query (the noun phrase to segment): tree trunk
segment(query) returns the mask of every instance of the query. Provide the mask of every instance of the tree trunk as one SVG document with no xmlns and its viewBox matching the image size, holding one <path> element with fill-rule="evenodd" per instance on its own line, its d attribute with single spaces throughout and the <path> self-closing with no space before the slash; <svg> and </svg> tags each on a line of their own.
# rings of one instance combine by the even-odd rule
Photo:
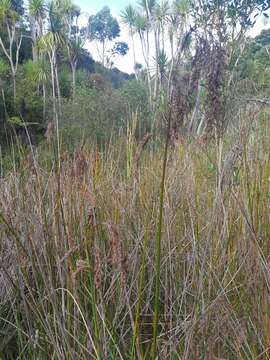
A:
<svg viewBox="0 0 270 360">
<path fill-rule="evenodd" d="M 172 78 L 174 66 L 174 38 L 173 34 L 170 35 L 170 39 L 171 57 L 171 61 L 169 73 L 168 77 L 168 81 L 167 94 L 168 98 L 171 98 L 171 92 L 172 82 Z"/>
<path fill-rule="evenodd" d="M 150 101 L 150 105 L 152 109 L 153 104 L 152 91 L 151 84 L 150 67 L 150 51 L 149 36 L 149 32 L 147 29 L 146 34 L 146 48 L 147 66 L 147 77 L 149 93 Z"/>
<path fill-rule="evenodd" d="M 72 77 L 72 95 L 74 100 L 76 93 L 76 72 L 77 62 L 72 63 L 71 61 Z"/>
<path fill-rule="evenodd" d="M 135 68 L 136 66 L 136 57 L 135 48 L 134 37 L 132 31 L 132 29 L 130 29 L 131 38 L 133 51 L 133 56 L 134 68 L 133 68 L 135 75 L 135 76 L 138 81 L 138 76 Z"/>
<path fill-rule="evenodd" d="M 54 68 L 56 84 L 56 88 L 58 101 L 60 114 L 61 114 L 61 94 L 59 81 L 58 70 L 56 59 L 56 56 L 54 56 Z"/>
<path fill-rule="evenodd" d="M 154 34 L 155 42 L 155 54 L 156 58 L 155 63 L 155 74 L 154 91 L 154 98 L 155 102 L 157 100 L 159 85 L 159 69 L 158 58 L 160 51 L 160 43 L 159 34 L 159 30 L 155 30 Z"/>
<path fill-rule="evenodd" d="M 15 111 L 16 103 L 16 73 L 12 72 L 12 76 L 13 88 L 13 101 L 14 109 Z"/>
<path fill-rule="evenodd" d="M 36 31 L 35 18 L 34 20 L 31 16 L 30 18 L 30 27 L 32 42 L 32 54 L 33 60 L 35 63 L 38 59 L 38 51 L 35 45 L 36 43 Z"/>
<path fill-rule="evenodd" d="M 44 81 L 42 85 L 43 99 L 43 121 L 45 121 L 46 113 L 46 87 L 44 83 Z"/>
<path fill-rule="evenodd" d="M 53 120 L 55 124 L 57 116 L 56 105 L 56 99 L 55 88 L 54 71 L 54 62 L 53 57 L 49 52 L 49 56 L 51 71 L 51 79 L 52 89 L 53 107 Z"/>
<path fill-rule="evenodd" d="M 104 68 L 105 65 L 105 41 L 103 41 L 102 44 L 102 64 Z"/>
</svg>

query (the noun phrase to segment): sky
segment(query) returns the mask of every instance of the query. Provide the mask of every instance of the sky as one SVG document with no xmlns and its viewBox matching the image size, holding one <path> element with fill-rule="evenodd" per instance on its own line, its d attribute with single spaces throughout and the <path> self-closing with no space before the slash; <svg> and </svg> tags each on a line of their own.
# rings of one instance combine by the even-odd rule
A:
<svg viewBox="0 0 270 360">
<path fill-rule="evenodd" d="M 102 9 L 103 6 L 108 6 L 111 10 L 112 15 L 117 18 L 120 24 L 121 30 L 120 37 L 115 40 L 118 41 L 124 41 L 128 44 L 130 49 L 127 55 L 123 57 L 119 57 L 115 60 L 114 65 L 122 71 L 129 73 L 133 73 L 133 60 L 132 45 L 128 33 L 128 29 L 124 27 L 121 23 L 120 14 L 123 9 L 129 4 L 136 5 L 137 1 L 131 0 L 73 0 L 75 4 L 80 6 L 82 12 L 82 16 L 81 21 L 82 25 L 86 25 L 88 18 L 90 14 L 94 14 L 98 11 Z M 270 23 L 265 21 L 265 18 L 262 16 L 257 22 L 255 26 L 250 33 L 251 36 L 255 36 L 259 34 L 261 30 L 270 27 Z M 144 62 L 143 57 L 141 51 L 141 47 L 139 39 L 135 39 L 136 55 L 136 60 L 139 64 Z M 95 60 L 100 61 L 96 47 L 93 43 L 87 43 L 86 46 L 92 55 Z"/>
<path fill-rule="evenodd" d="M 73 2 L 81 8 L 82 15 L 81 20 L 81 25 L 86 25 L 88 18 L 90 14 L 94 14 L 100 10 L 105 6 L 109 7 L 113 16 L 116 17 L 120 25 L 121 30 L 120 37 L 116 38 L 115 41 L 123 41 L 127 43 L 130 49 L 126 56 L 116 58 L 114 62 L 114 66 L 118 68 L 122 71 L 128 73 L 132 73 L 133 71 L 134 63 L 132 50 L 132 46 L 128 32 L 128 30 L 121 22 L 120 14 L 123 9 L 129 4 L 136 5 L 137 1 L 131 0 L 73 0 Z M 96 44 L 91 43 L 87 43 L 86 48 L 88 49 L 95 60 L 100 61 L 96 47 Z M 137 39 L 136 44 L 137 52 L 136 57 L 137 63 L 144 63 L 143 56 L 140 50 L 141 46 L 139 39 Z"/>
<path fill-rule="evenodd" d="M 76 3 L 77 4 L 82 8 L 80 9 L 87 11 L 87 9 L 93 9 L 91 10 L 99 11 L 104 5 L 108 6 L 112 9 L 113 8 L 118 9 L 118 11 L 120 11 L 127 5 L 131 3 L 135 3 L 134 1 L 130 0 L 131 1 L 127 0 L 77 0 Z"/>
</svg>

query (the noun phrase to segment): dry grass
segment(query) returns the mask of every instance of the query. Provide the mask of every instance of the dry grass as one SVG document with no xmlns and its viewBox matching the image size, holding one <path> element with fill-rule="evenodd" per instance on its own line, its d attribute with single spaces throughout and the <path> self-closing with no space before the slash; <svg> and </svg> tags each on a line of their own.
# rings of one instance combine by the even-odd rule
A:
<svg viewBox="0 0 270 360">
<path fill-rule="evenodd" d="M 140 156 L 140 164 L 134 160 L 134 172 L 130 167 L 140 146 L 132 139 L 132 146 L 123 140 L 103 151 L 84 147 L 77 150 L 73 157 L 63 154 L 60 174 L 51 159 L 45 161 L 41 151 L 23 161 L 19 167 L 1 179 L 0 208 L 0 302 L 0 352 L 4 359 L 148 359 L 151 347 L 155 281 L 155 242 L 158 218 L 159 194 L 162 165 L 162 151 L 153 151 L 150 143 Z M 234 136 L 233 145 L 221 142 L 207 145 L 200 141 L 184 142 L 169 152 L 168 168 L 165 181 L 164 220 L 161 247 L 161 273 L 158 334 L 158 359 L 269 359 L 270 344 L 270 308 L 269 291 L 270 219 L 269 214 L 270 197 L 269 124 L 265 122 L 261 125 L 258 119 L 249 135 L 245 130 Z"/>
</svg>

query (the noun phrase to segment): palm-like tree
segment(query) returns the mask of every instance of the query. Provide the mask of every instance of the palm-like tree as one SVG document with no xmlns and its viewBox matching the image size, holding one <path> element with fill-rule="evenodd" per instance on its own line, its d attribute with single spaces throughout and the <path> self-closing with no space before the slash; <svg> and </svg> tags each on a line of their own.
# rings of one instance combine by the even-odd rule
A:
<svg viewBox="0 0 270 360">
<path fill-rule="evenodd" d="M 149 21 L 150 20 L 154 13 L 155 8 L 157 4 L 156 0 L 140 0 L 139 3 L 139 5 L 146 14 L 146 15 Z"/>
<path fill-rule="evenodd" d="M 69 14 L 71 3 L 69 0 L 52 0 L 49 4 L 48 20 L 49 22 L 49 30 L 44 39 L 45 41 L 44 45 L 47 50 L 48 56 L 51 64 L 53 64 L 54 73 L 55 81 L 55 88 L 58 100 L 59 106 L 59 110 L 61 110 L 61 94 L 59 82 L 58 70 L 57 53 L 61 45 L 65 45 L 66 41 L 66 36 L 68 31 L 67 22 L 67 17 L 71 16 Z"/>
<path fill-rule="evenodd" d="M 44 59 L 41 60 L 35 61 L 30 60 L 25 63 L 24 66 L 25 75 L 27 80 L 35 85 L 36 84 L 38 84 L 38 89 L 40 83 L 42 84 L 43 106 L 43 120 L 45 120 L 46 110 L 46 85 L 49 79 L 50 73 L 47 61 Z"/>
<path fill-rule="evenodd" d="M 168 77 L 168 94 L 172 93 L 171 92 L 171 83 L 172 75 L 174 67 L 178 65 L 180 61 L 182 56 L 183 50 L 185 48 L 184 43 L 187 38 L 187 33 L 186 29 L 188 22 L 188 15 L 190 4 L 190 0 L 174 0 L 173 4 L 172 4 L 170 12 L 168 16 L 168 35 L 170 43 L 171 51 L 171 63 L 169 72 Z"/>
<path fill-rule="evenodd" d="M 66 47 L 68 55 L 69 63 L 71 68 L 72 74 L 72 90 L 73 98 L 75 98 L 76 86 L 76 71 L 79 58 L 83 55 L 83 49 L 85 42 L 84 38 L 80 35 L 80 29 L 78 24 L 79 18 L 81 14 L 81 9 L 77 6 L 72 4 L 69 0 L 65 0 L 65 6 L 61 7 L 61 11 L 64 17 L 65 25 L 67 30 L 65 40 Z"/>
<path fill-rule="evenodd" d="M 155 60 L 157 64 L 158 72 L 158 78 L 161 86 L 163 85 L 166 74 L 167 73 L 168 59 L 167 55 L 164 49 L 161 49 L 158 54 L 158 56 Z"/>
<path fill-rule="evenodd" d="M 78 39 L 69 39 L 66 44 L 67 48 L 68 56 L 71 69 L 72 73 L 72 90 L 73 98 L 75 97 L 76 87 L 76 73 L 78 62 L 80 58 L 83 54 L 83 50 L 84 42 L 81 38 L 76 38 Z"/>
<path fill-rule="evenodd" d="M 157 99 L 158 92 L 161 85 L 161 81 L 160 62 L 166 55 L 165 50 L 165 29 L 170 8 L 167 0 L 162 0 L 161 3 L 157 3 L 154 9 L 153 18 L 152 17 L 155 42 L 155 75 L 154 94 L 154 98 Z"/>
<path fill-rule="evenodd" d="M 150 102 L 152 105 L 152 91 L 150 71 L 150 34 L 153 29 L 153 22 L 155 10 L 157 4 L 156 0 L 139 0 L 139 11 L 137 14 L 135 23 L 136 29 L 139 35 L 141 41 L 142 49 L 143 54 L 146 66 L 147 78 L 148 87 Z"/>
<path fill-rule="evenodd" d="M 156 5 L 156 0 L 141 0 L 139 3 L 142 12 L 137 14 L 136 21 L 136 25 L 140 35 L 140 28 L 142 29 L 145 34 L 145 50 L 147 61 L 147 66 L 149 71 L 149 66 L 150 58 L 149 60 L 150 53 L 150 49 L 149 36 L 152 28 L 153 22 L 153 17 Z"/>
<path fill-rule="evenodd" d="M 129 31 L 129 35 L 131 39 L 132 43 L 133 55 L 134 67 L 134 71 L 137 62 L 136 61 L 135 45 L 134 38 L 135 29 L 136 17 L 136 12 L 135 8 L 131 5 L 129 5 L 125 7 L 125 8 L 121 13 L 121 18 L 123 23 L 128 27 Z M 137 74 L 135 70 L 135 74 L 137 78 Z"/>
<path fill-rule="evenodd" d="M 165 30 L 166 24 L 168 20 L 168 17 L 170 9 L 169 2 L 166 0 L 162 0 L 160 4 L 156 4 L 154 11 L 153 18 L 153 25 L 154 29 L 158 36 L 157 38 L 158 42 L 158 47 L 160 47 L 160 40 L 161 42 L 161 46 L 163 50 L 165 47 Z"/>
<path fill-rule="evenodd" d="M 14 108 L 16 103 L 16 77 L 19 59 L 19 52 L 21 47 L 22 39 L 22 34 L 18 28 L 17 24 L 19 20 L 19 14 L 13 10 L 12 5 L 10 0 L 0 0 L 0 26 L 2 31 L 0 35 L 0 46 L 10 65 L 11 72 L 13 84 L 13 94 Z M 8 45 L 6 45 L 2 34 L 6 34 Z"/>
<path fill-rule="evenodd" d="M 182 46 L 183 40 L 185 36 L 185 29 L 188 22 L 188 15 L 190 4 L 190 0 L 175 0 L 172 6 L 172 10 L 171 14 L 169 18 L 169 29 L 170 33 L 169 36 L 171 37 L 172 41 L 176 40 L 177 45 L 176 50 L 176 54 L 172 53 L 172 57 L 178 56 L 182 54 L 180 50 Z"/>
<path fill-rule="evenodd" d="M 37 45 L 36 47 L 37 40 L 43 33 L 43 23 L 46 16 L 46 9 L 45 5 L 44 0 L 30 0 L 28 8 L 30 21 L 30 26 L 33 45 L 32 46 L 33 56 L 33 60 L 35 61 L 39 60 L 39 55 Z"/>
<path fill-rule="evenodd" d="M 62 39 L 60 35 L 57 33 L 50 31 L 49 31 L 39 38 L 38 45 L 40 51 L 47 54 L 49 59 L 50 64 L 51 78 L 52 91 L 53 105 L 53 115 L 55 122 L 58 116 L 58 115 L 56 107 L 56 91 L 59 99 L 60 96 L 60 92 L 59 88 L 58 75 L 56 63 L 56 54 L 58 46 L 62 43 Z"/>
<path fill-rule="evenodd" d="M 135 23 L 135 29 L 138 34 L 141 41 L 142 51 L 145 62 L 148 63 L 148 58 L 149 56 L 148 51 L 148 47 L 146 39 L 146 32 L 150 31 L 149 30 L 149 23 L 146 16 L 140 13 L 138 13 L 136 14 Z"/>
<path fill-rule="evenodd" d="M 63 43 L 63 39 L 60 33 L 53 31 L 49 31 L 39 38 L 38 45 L 41 52 L 47 53 L 49 60 L 50 64 L 51 80 L 52 89 L 53 109 L 53 123 L 55 124 L 57 139 L 58 166 L 60 167 L 60 146 L 59 129 L 59 125 L 58 112 L 56 102 L 56 91 L 57 91 L 59 110 L 61 112 L 60 89 L 58 75 L 57 64 L 57 60 L 56 56 L 58 47 Z M 51 28 L 54 29 L 56 28 Z"/>
<path fill-rule="evenodd" d="M 152 95 L 151 83 L 150 70 L 150 52 L 149 39 L 150 23 L 146 15 L 138 12 L 136 13 L 135 24 L 135 29 L 140 39 L 142 52 L 146 67 L 147 81 L 148 88 L 150 101 L 151 103 Z"/>
</svg>

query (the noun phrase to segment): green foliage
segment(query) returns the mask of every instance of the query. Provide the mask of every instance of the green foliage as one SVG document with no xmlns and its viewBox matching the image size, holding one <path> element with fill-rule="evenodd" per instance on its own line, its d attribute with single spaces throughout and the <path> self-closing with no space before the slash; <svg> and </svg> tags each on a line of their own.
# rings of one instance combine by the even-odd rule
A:
<svg viewBox="0 0 270 360">
<path fill-rule="evenodd" d="M 134 25 L 135 27 L 136 15 L 137 15 L 136 12 L 135 8 L 131 5 L 129 5 L 125 7 L 125 8 L 121 13 L 121 18 L 123 23 L 129 27 L 132 32 Z"/>
<path fill-rule="evenodd" d="M 66 100 L 63 104 L 63 115 L 60 123 L 60 127 L 65 138 L 72 144 L 80 142 L 81 138 L 89 139 L 89 141 L 97 141 L 101 143 L 107 142 L 111 136 L 115 135 L 120 131 L 125 131 L 127 125 L 127 121 L 133 114 L 137 114 L 137 135 L 141 136 L 149 130 L 150 126 L 150 114 L 147 94 L 143 86 L 135 81 L 126 81 L 120 89 L 115 90 L 111 87 L 110 82 L 106 82 L 100 74 L 93 74 L 89 79 L 87 88 L 78 87 L 75 100 Z"/>
<path fill-rule="evenodd" d="M 193 1 L 193 7 L 195 11 L 200 11 L 201 20 L 209 25 L 209 29 L 213 29 L 217 24 L 213 21 L 215 16 L 219 16 L 219 26 L 229 27 L 234 28 L 238 24 L 244 29 L 249 27 L 253 25 L 256 20 L 257 16 L 268 9 L 269 9 L 269 0 L 226 0 L 221 2 L 214 0 L 204 0 L 199 4 Z"/>
<path fill-rule="evenodd" d="M 8 123 L 14 126 L 23 127 L 25 127 L 33 125 L 39 125 L 38 123 L 32 122 L 25 122 L 19 117 L 15 116 L 13 117 L 12 117 L 8 119 Z"/>
<path fill-rule="evenodd" d="M 22 39 L 21 46 L 19 54 L 19 64 L 23 64 L 25 62 L 30 59 L 32 59 L 32 43 L 30 39 L 30 36 L 29 29 L 26 29 L 24 26 L 21 28 L 23 37 Z"/>
<path fill-rule="evenodd" d="M 15 42 L 9 47 L 13 60 L 17 59 L 15 75 L 2 46 L 0 58 L 0 262 L 0 357 L 4 359 L 125 359 L 184 359 L 261 358 L 269 352 L 269 291 L 267 262 L 269 258 L 269 136 L 269 109 L 261 109 L 250 95 L 269 95 L 270 80 L 269 57 L 270 31 L 264 31 L 254 39 L 247 39 L 246 47 L 234 46 L 234 30 L 244 30 L 252 25 L 253 16 L 266 10 L 268 0 L 178 0 L 174 1 L 140 0 L 138 9 L 127 5 L 121 19 L 129 27 L 130 35 L 140 37 L 145 66 L 137 65 L 134 51 L 135 77 L 95 62 L 84 46 L 86 38 L 102 43 L 104 56 L 126 55 L 128 44 L 118 41 L 106 53 L 106 44 L 120 35 L 120 26 L 107 7 L 89 18 L 89 27 L 84 32 L 79 26 L 80 9 L 68 0 L 53 0 L 48 5 L 42 0 L 28 0 L 29 17 L 24 17 L 21 0 L 0 0 L 1 35 L 4 45 L 8 44 L 9 25 L 16 31 Z M 204 124 L 208 108 L 233 119 L 225 137 L 214 134 L 213 141 L 203 135 L 212 135 Z M 169 144 L 172 118 L 176 129 L 183 116 L 183 126 L 173 144 Z M 227 106 L 218 106 L 225 92 L 223 77 L 231 80 Z M 163 47 L 169 31 L 171 55 Z M 165 125 L 167 129 L 166 153 L 162 152 Z M 22 33 L 24 41 L 18 55 L 15 50 Z M 150 53 L 152 35 L 155 39 L 155 54 Z M 193 10 L 192 29 L 186 31 Z M 183 130 L 196 128 L 190 137 Z M 29 140 L 38 146 L 29 147 Z"/>
<path fill-rule="evenodd" d="M 100 89 L 96 87 L 101 85 L 93 85 L 93 88 L 81 88 L 77 90 L 76 97 L 74 100 L 66 100 L 63 104 L 63 114 L 60 126 L 64 133 L 68 135 L 67 140 L 72 144 L 80 142 L 80 138 L 86 138 L 93 141 L 103 142 L 109 140 L 113 133 L 116 134 L 120 128 L 124 126 L 124 104 L 120 97 L 117 93 L 103 87 Z"/>
<path fill-rule="evenodd" d="M 24 1 L 22 0 L 11 0 L 11 8 L 15 11 L 20 15 L 23 15 L 24 13 Z"/>
<path fill-rule="evenodd" d="M 71 97 L 72 93 L 71 88 L 72 84 L 72 80 L 70 72 L 68 67 L 63 65 L 61 68 L 61 70 L 59 72 L 59 80 L 61 91 L 61 96 L 65 98 L 67 98 Z"/>
<path fill-rule="evenodd" d="M 262 46 L 269 46 L 270 44 L 270 29 L 264 29 L 266 30 L 262 30 L 260 34 L 256 36 L 255 41 Z"/>
<path fill-rule="evenodd" d="M 249 88 L 245 86 L 242 90 L 253 94 L 255 89 L 256 92 L 263 91 L 261 92 L 268 91 L 270 84 L 270 64 L 269 66 L 270 54 L 266 47 L 270 44 L 269 33 L 268 31 L 262 33 L 254 39 L 248 39 L 246 45 L 245 50 L 241 57 L 237 68 L 238 74 L 243 83 L 245 80 L 245 84 L 249 83 L 250 84 Z"/>
<path fill-rule="evenodd" d="M 9 67 L 7 63 L 1 58 L 0 59 L 0 78 L 3 77 L 5 77 L 9 71 Z"/>
<path fill-rule="evenodd" d="M 126 55 L 129 49 L 128 44 L 124 42 L 116 42 L 111 50 L 112 55 L 114 56 L 119 55 L 123 56 Z"/>
<path fill-rule="evenodd" d="M 134 113 L 138 112 L 140 115 L 140 121 L 146 124 L 149 120 L 150 113 L 149 110 L 149 103 L 147 91 L 144 85 L 134 79 L 134 80 L 125 82 L 122 87 L 119 91 L 121 97 L 126 105 L 127 111 Z"/>
<path fill-rule="evenodd" d="M 117 19 L 112 17 L 109 7 L 105 6 L 104 8 L 100 10 L 97 14 L 89 17 L 88 28 L 88 35 L 90 40 L 95 40 L 99 41 L 103 43 L 107 40 L 112 40 L 119 36 L 120 32 L 120 28 Z"/>
<path fill-rule="evenodd" d="M 154 11 L 157 4 L 157 0 L 141 0 L 138 2 L 141 7 L 145 10 L 149 17 L 150 13 L 152 15 Z"/>
<path fill-rule="evenodd" d="M 22 117 L 25 122 L 42 124 L 45 128 L 47 123 L 56 118 L 52 111 L 54 107 L 61 127 L 65 131 L 82 133 L 85 126 L 88 133 L 89 118 L 91 118 L 91 132 L 104 142 L 119 128 L 124 128 L 126 120 L 133 114 L 137 114 L 140 133 L 153 128 L 150 124 L 153 119 L 159 118 L 160 110 L 160 94 L 170 93 L 169 84 L 172 79 L 183 79 L 183 83 L 180 87 L 185 94 L 188 83 L 186 73 L 191 74 L 194 67 L 194 75 L 199 77 L 188 97 L 182 104 L 187 107 L 186 122 L 188 122 L 197 103 L 198 105 L 197 121 L 199 116 L 204 116 L 203 104 L 208 103 L 205 88 L 206 65 L 194 63 L 191 50 L 196 36 L 200 37 L 200 29 L 194 36 L 196 27 L 210 23 L 205 37 L 217 37 L 225 31 L 231 36 L 235 23 L 249 27 L 249 14 L 252 8 L 257 13 L 267 10 L 265 1 L 242 1 L 237 3 L 233 0 L 222 2 L 203 0 L 201 9 L 192 6 L 192 1 L 182 0 L 170 2 L 166 1 L 140 1 L 137 7 L 127 6 L 121 14 L 122 22 L 129 27 L 130 36 L 140 38 L 145 62 L 144 66 L 136 65 L 135 46 L 134 59 L 136 74 L 128 75 L 115 68 L 110 69 L 105 67 L 105 61 L 97 64 L 84 46 L 87 38 L 102 43 L 103 60 L 107 58 L 107 64 L 112 67 L 114 57 L 118 55 L 126 55 L 129 46 L 120 40 L 110 46 L 106 43 L 119 37 L 120 29 L 117 19 L 112 16 L 109 8 L 105 7 L 90 17 L 87 29 L 81 29 L 79 18 L 82 11 L 68 0 L 53 0 L 47 6 L 43 0 L 30 0 L 28 6 L 29 17 L 25 17 L 19 7 L 21 1 L 1 0 L 0 13 L 12 24 L 16 23 L 16 42 L 23 33 L 16 77 L 17 87 L 16 102 L 12 98 L 13 92 L 11 70 L 8 59 L 0 55 L 0 85 L 3 90 L 0 115 L 3 122 L 7 117 Z M 232 78 L 242 81 L 239 92 L 251 94 L 254 89 L 266 93 L 269 87 L 269 58 L 267 53 L 269 44 L 269 31 L 264 31 L 253 41 L 249 41 Z M 173 51 L 176 55 L 173 63 L 170 54 L 161 46 L 168 30 Z M 185 33 L 188 22 L 188 17 L 192 11 L 196 13 L 196 26 Z M 158 45 L 153 55 L 149 41 L 154 31 Z M 154 121 L 157 132 L 163 131 L 163 121 Z M 232 43 L 227 42 L 235 61 L 239 54 L 238 49 L 234 52 L 231 47 Z M 0 31 L 5 45 L 8 43 L 7 31 Z M 232 65 L 226 74 L 230 77 L 230 71 L 234 71 Z M 13 48 L 13 59 L 15 59 L 15 42 Z M 199 94 L 197 84 L 202 84 Z M 66 124 L 74 126 L 68 130 Z M 36 39 L 32 30 L 36 29 Z M 77 90 L 78 95 L 71 99 Z M 179 69 L 174 69 L 179 62 Z M 34 49 L 38 53 L 34 57 Z M 40 131 L 33 128 L 32 132 Z M 74 138 L 79 138 L 77 133 Z M 199 13 L 203 9 L 205 13 Z"/>
<path fill-rule="evenodd" d="M 94 72 L 94 66 L 95 62 L 92 57 L 88 50 L 84 49 L 81 55 L 78 59 L 78 69 L 84 69 L 88 71 L 89 72 Z"/>
<path fill-rule="evenodd" d="M 30 81 L 31 83 L 35 85 L 40 82 L 47 82 L 50 75 L 49 71 L 49 65 L 45 60 L 41 60 L 37 61 L 28 60 L 23 66 L 24 66 L 24 72 L 26 79 Z"/>
<path fill-rule="evenodd" d="M 35 17 L 35 18 L 39 18 L 43 19 L 45 16 L 46 7 L 45 6 L 44 0 L 30 0 L 28 9 L 29 11 L 29 15 Z"/>
</svg>

